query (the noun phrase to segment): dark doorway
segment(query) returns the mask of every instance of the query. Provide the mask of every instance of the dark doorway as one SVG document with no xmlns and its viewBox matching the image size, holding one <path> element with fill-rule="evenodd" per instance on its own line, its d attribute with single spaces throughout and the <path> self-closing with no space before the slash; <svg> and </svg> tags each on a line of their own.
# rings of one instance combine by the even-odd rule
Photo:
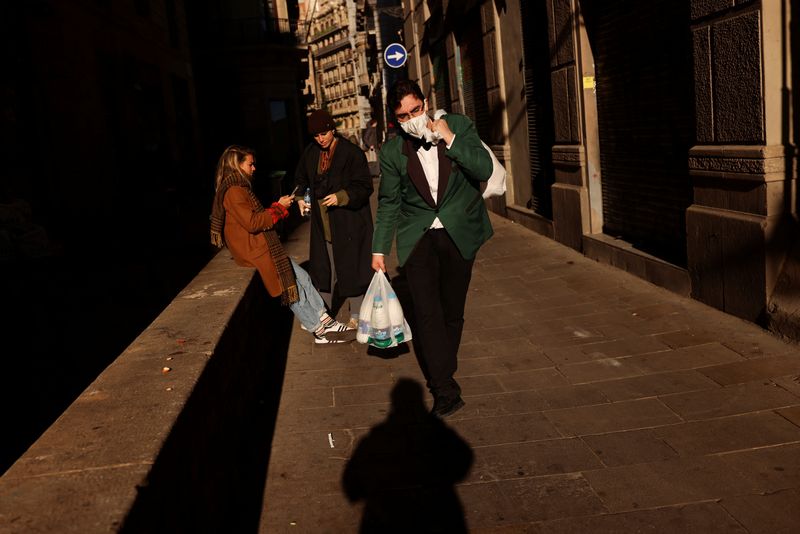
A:
<svg viewBox="0 0 800 534">
<path fill-rule="evenodd" d="M 677 265 L 686 265 L 686 236 L 685 211 L 692 202 L 692 190 L 688 172 L 688 151 L 694 140 L 693 67 L 689 21 L 689 3 L 670 0 L 619 0 L 609 1 L 583 0 L 581 4 L 595 60 L 598 116 L 603 186 L 604 233 L 627 241 L 641 250 Z"/>
</svg>

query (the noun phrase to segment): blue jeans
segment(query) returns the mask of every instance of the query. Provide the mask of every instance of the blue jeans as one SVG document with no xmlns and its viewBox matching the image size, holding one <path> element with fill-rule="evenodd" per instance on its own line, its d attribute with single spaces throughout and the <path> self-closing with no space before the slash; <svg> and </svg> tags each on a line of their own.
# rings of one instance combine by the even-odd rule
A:
<svg viewBox="0 0 800 534">
<path fill-rule="evenodd" d="M 313 286 L 310 277 L 306 271 L 297 264 L 294 260 L 290 258 L 291 263 L 295 274 L 299 297 L 299 301 L 290 305 L 291 310 L 305 328 L 310 332 L 314 332 L 321 324 L 320 318 L 325 309 L 325 304 L 322 298 L 318 292 Z"/>
</svg>

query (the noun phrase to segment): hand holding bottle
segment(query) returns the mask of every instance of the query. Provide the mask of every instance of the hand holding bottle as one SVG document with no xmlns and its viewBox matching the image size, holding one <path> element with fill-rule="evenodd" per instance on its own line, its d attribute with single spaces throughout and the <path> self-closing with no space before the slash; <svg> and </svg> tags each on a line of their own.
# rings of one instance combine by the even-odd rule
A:
<svg viewBox="0 0 800 534">
<path fill-rule="evenodd" d="M 300 209 L 301 216 L 309 216 L 311 209 L 311 195 L 310 188 L 307 188 L 303 199 L 298 201 L 298 205 Z"/>
</svg>

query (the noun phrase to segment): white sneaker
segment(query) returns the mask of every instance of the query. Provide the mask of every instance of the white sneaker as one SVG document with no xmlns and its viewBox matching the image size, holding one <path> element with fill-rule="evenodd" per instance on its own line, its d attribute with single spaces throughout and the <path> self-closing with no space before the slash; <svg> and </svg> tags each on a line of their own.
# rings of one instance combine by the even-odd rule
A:
<svg viewBox="0 0 800 534">
<path fill-rule="evenodd" d="M 337 333 L 355 330 L 356 328 L 349 326 L 349 324 L 344 324 L 337 321 L 334 321 L 332 325 L 324 329 L 323 335 L 329 333 Z"/>
<path fill-rule="evenodd" d="M 312 333 L 314 340 L 314 344 L 331 344 L 344 343 L 348 340 L 340 339 L 329 339 L 324 335 L 317 335 L 316 333 Z"/>
</svg>

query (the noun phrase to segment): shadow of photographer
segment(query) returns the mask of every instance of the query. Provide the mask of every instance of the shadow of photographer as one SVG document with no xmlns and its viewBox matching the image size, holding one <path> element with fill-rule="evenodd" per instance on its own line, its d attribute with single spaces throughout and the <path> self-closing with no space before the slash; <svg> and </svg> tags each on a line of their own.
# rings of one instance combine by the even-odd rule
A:
<svg viewBox="0 0 800 534">
<path fill-rule="evenodd" d="M 422 386 L 416 381 L 405 378 L 398 381 L 391 393 L 391 408 L 386 421 L 374 427 L 358 444 L 344 471 L 342 481 L 346 496 L 352 502 L 364 501 L 364 510 L 360 529 L 360 533 L 379 533 L 408 532 L 426 533 L 441 532 L 454 533 L 467 532 L 463 509 L 454 486 L 466 476 L 473 461 L 473 452 L 465 441 L 439 419 L 429 413 L 424 401 Z"/>
</svg>

